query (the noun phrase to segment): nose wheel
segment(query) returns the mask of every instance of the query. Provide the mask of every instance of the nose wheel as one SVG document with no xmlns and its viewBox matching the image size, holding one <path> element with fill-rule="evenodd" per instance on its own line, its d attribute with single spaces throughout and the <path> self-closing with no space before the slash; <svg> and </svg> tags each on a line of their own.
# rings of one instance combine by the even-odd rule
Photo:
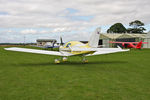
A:
<svg viewBox="0 0 150 100">
<path fill-rule="evenodd" d="M 87 58 L 86 60 L 84 56 L 82 60 L 84 64 L 85 63 L 89 63 L 88 62 Z"/>
<path fill-rule="evenodd" d="M 63 57 L 62 60 L 63 62 L 67 62 L 68 61 L 67 57 Z"/>
</svg>

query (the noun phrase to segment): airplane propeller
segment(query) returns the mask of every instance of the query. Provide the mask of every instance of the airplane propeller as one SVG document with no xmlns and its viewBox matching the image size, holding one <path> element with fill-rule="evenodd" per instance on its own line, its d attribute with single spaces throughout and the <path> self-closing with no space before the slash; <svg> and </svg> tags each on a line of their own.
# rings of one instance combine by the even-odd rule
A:
<svg viewBox="0 0 150 100">
<path fill-rule="evenodd" d="M 61 36 L 60 38 L 60 45 L 62 46 L 64 44 Z"/>
</svg>

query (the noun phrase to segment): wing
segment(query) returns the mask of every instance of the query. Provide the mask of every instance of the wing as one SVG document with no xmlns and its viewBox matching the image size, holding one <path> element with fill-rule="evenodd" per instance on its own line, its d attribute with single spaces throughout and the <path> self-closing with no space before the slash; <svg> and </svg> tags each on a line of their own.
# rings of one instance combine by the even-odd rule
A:
<svg viewBox="0 0 150 100">
<path fill-rule="evenodd" d="M 92 54 L 89 54 L 85 56 L 90 56 L 103 54 L 107 54 L 111 53 L 122 52 L 129 51 L 129 49 L 122 49 L 120 47 L 116 48 L 98 48 L 97 51 Z"/>
<path fill-rule="evenodd" d="M 40 50 L 33 49 L 21 48 L 15 47 L 11 47 L 9 48 L 5 48 L 3 49 L 13 51 L 26 52 L 31 53 L 44 54 L 51 55 L 62 56 L 66 56 L 61 53 L 56 51 L 54 51 Z"/>
<path fill-rule="evenodd" d="M 114 43 L 123 44 L 121 43 L 128 44 L 132 44 L 130 43 L 134 44 L 138 44 L 140 42 L 114 42 L 110 41 L 109 43 Z M 142 42 L 142 44 L 148 44 L 148 42 Z"/>
<path fill-rule="evenodd" d="M 122 44 L 122 43 L 126 44 L 135 43 L 133 44 L 138 44 L 140 42 L 114 42 L 110 41 L 109 43 L 115 43 Z"/>
<path fill-rule="evenodd" d="M 142 42 L 142 44 L 148 44 L 148 42 Z"/>
</svg>

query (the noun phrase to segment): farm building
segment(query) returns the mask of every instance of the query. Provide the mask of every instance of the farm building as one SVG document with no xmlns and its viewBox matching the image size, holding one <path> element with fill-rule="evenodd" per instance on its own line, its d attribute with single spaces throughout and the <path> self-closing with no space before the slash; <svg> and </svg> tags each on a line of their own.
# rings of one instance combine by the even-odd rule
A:
<svg viewBox="0 0 150 100">
<path fill-rule="evenodd" d="M 56 39 L 38 39 L 36 40 L 37 42 L 37 46 L 43 46 L 48 45 L 55 46 L 53 45 L 57 42 Z"/>
<path fill-rule="evenodd" d="M 144 42 L 148 42 L 148 44 L 143 44 L 143 48 L 150 48 L 150 32 L 147 34 L 135 34 L 121 33 L 123 34 L 115 33 L 111 33 L 101 34 L 100 37 L 99 45 L 104 45 L 106 47 L 116 47 L 116 44 L 110 44 L 109 41 L 113 41 L 128 42 L 138 42 L 142 40 Z"/>
<path fill-rule="evenodd" d="M 150 30 L 147 34 L 145 40 L 144 38 L 144 42 L 148 42 L 148 44 L 144 44 L 144 46 L 142 47 L 146 48 L 150 48 Z"/>
</svg>

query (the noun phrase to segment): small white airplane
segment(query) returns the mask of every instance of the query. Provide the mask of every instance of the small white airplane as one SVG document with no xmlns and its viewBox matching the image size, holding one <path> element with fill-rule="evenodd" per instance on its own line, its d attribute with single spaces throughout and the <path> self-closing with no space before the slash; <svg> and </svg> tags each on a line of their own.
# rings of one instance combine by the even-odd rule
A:
<svg viewBox="0 0 150 100">
<path fill-rule="evenodd" d="M 41 50 L 31 49 L 15 47 L 5 48 L 5 50 L 16 51 L 32 53 L 43 54 L 51 55 L 62 56 L 62 61 L 67 61 L 67 57 L 70 56 L 81 56 L 83 58 L 83 62 L 85 63 L 89 61 L 85 59 L 85 56 L 93 56 L 95 55 L 106 54 L 120 52 L 129 51 L 129 49 L 126 49 L 126 50 L 119 47 L 117 48 L 97 48 L 98 46 L 98 44 L 100 36 L 100 28 L 98 28 L 94 31 L 96 32 L 93 32 L 91 37 L 88 43 L 86 44 L 84 44 L 78 41 L 71 41 L 66 43 L 62 46 L 59 47 L 59 51 L 53 51 Z M 54 62 L 56 63 L 60 63 L 60 59 L 55 59 Z"/>
</svg>

